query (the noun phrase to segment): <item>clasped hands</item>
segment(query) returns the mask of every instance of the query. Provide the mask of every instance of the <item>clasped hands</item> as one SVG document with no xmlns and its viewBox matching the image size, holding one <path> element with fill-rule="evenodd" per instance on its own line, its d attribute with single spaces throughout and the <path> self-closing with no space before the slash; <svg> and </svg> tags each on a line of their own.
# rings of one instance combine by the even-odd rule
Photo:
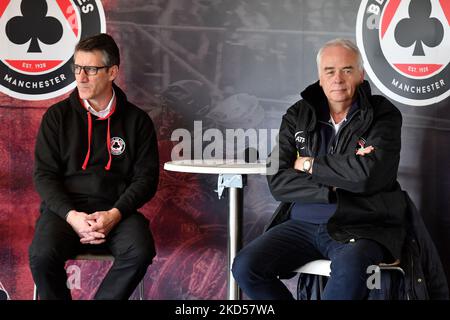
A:
<svg viewBox="0 0 450 320">
<path fill-rule="evenodd" d="M 112 229 L 121 219 L 121 214 L 119 210 L 115 208 L 107 211 L 98 211 L 91 214 L 74 210 L 72 210 L 67 214 L 66 220 L 80 237 L 80 242 L 84 244 L 100 244 L 105 242 L 108 234 Z"/>
</svg>

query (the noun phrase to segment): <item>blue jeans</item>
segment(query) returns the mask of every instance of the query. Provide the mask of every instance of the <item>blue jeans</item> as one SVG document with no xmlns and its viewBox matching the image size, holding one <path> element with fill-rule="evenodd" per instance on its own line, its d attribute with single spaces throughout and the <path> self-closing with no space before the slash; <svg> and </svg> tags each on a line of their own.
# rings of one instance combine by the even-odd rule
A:
<svg viewBox="0 0 450 320">
<path fill-rule="evenodd" d="M 366 281 L 369 276 L 366 272 L 368 265 L 376 265 L 384 260 L 386 252 L 383 246 L 374 241 L 366 239 L 360 239 L 354 242 L 342 243 L 333 240 L 328 234 L 326 224 L 313 224 L 291 219 L 272 228 L 254 240 L 240 251 L 233 262 L 232 271 L 233 275 L 240 287 L 247 296 L 253 299 L 266 300 L 290 300 L 294 297 L 278 277 L 287 275 L 297 268 L 313 260 L 326 258 L 331 260 L 331 273 L 321 299 L 328 300 L 345 300 L 366 299 L 368 292 Z"/>
</svg>

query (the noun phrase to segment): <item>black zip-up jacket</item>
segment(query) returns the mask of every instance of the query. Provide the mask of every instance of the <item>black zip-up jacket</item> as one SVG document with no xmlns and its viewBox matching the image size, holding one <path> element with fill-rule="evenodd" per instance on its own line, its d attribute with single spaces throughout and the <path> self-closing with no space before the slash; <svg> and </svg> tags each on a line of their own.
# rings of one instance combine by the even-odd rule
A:
<svg viewBox="0 0 450 320">
<path fill-rule="evenodd" d="M 282 120 L 278 142 L 269 158 L 268 164 L 269 168 L 278 167 L 278 171 L 268 177 L 269 187 L 274 198 L 282 203 L 270 221 L 268 228 L 288 218 L 292 203 L 331 203 L 337 196 L 337 208 L 335 213 L 329 220 L 327 225 L 329 233 L 335 240 L 345 242 L 351 239 L 365 238 L 374 240 L 384 245 L 395 259 L 399 259 L 405 235 L 405 217 L 406 203 L 397 180 L 397 174 L 400 156 L 402 116 L 398 109 L 384 97 L 371 94 L 369 83 L 365 81 L 356 89 L 359 108 L 340 131 L 327 155 L 317 156 L 320 143 L 320 134 L 317 123 L 317 112 L 328 105 L 326 97 L 318 82 L 308 87 L 302 93 L 302 99 L 288 109 Z M 302 156 L 315 157 L 312 175 L 298 171 L 293 168 L 298 153 Z M 375 147 L 374 151 L 364 156 L 356 156 L 356 150 L 362 145 Z M 336 192 L 332 191 L 333 186 L 337 188 Z"/>
<path fill-rule="evenodd" d="M 88 213 L 115 208 L 119 209 L 123 218 L 135 212 L 153 197 L 157 188 L 159 172 L 159 164 L 156 134 L 154 126 L 147 113 L 130 103 L 121 89 L 114 85 L 116 100 L 115 111 L 106 119 L 100 119 L 91 115 L 90 152 L 87 156 L 89 146 L 88 138 L 89 120 L 88 112 L 81 103 L 77 89 L 66 99 L 49 108 L 43 117 L 36 142 L 35 151 L 34 184 L 42 200 L 41 212 L 49 210 L 64 218 L 71 209 Z M 108 167 L 110 155 L 107 142 L 108 129 L 111 141 L 119 141 L 111 155 L 111 161 Z M 86 159 L 85 169 L 82 168 Z"/>
<path fill-rule="evenodd" d="M 443 266 L 436 248 L 428 232 L 420 214 L 407 193 L 403 191 L 405 199 L 407 203 L 407 228 L 405 240 L 402 251 L 402 257 L 400 266 L 404 272 L 404 277 L 400 272 L 393 270 L 394 271 L 381 270 L 380 290 L 369 290 L 368 300 L 449 300 L 449 292 L 446 278 Z M 319 291 L 315 289 L 319 287 L 318 278 L 314 275 L 304 273 L 299 276 L 297 291 L 297 295 L 299 299 L 304 300 L 317 299 Z"/>
<path fill-rule="evenodd" d="M 444 269 L 437 250 L 421 216 L 408 194 L 404 191 L 404 195 L 407 202 L 407 225 L 405 242 L 403 247 L 401 265 L 405 272 L 405 294 L 408 299 L 418 299 L 423 300 L 427 299 L 438 300 L 449 300 L 449 291 Z"/>
</svg>

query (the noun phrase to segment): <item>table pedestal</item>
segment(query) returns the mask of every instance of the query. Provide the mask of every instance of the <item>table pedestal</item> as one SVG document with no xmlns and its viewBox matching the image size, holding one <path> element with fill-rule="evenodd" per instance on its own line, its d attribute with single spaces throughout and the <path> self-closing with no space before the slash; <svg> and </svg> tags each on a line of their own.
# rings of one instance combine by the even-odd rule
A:
<svg viewBox="0 0 450 320">
<path fill-rule="evenodd" d="M 227 278 L 228 282 L 227 287 L 227 298 L 230 300 L 239 300 L 241 296 L 240 291 L 231 271 L 232 264 L 238 252 L 242 247 L 243 194 L 243 189 L 246 183 L 247 176 L 253 174 L 266 174 L 267 170 L 265 161 L 258 161 L 254 163 L 249 163 L 237 160 L 227 160 L 223 161 L 211 160 L 176 160 L 164 163 L 164 169 L 171 171 L 208 174 L 219 174 L 216 193 L 217 192 L 220 199 L 224 189 L 228 189 L 229 193 L 228 226 L 228 249 Z"/>
<path fill-rule="evenodd" d="M 232 274 L 231 269 L 234 259 L 238 252 L 242 247 L 242 228 L 243 206 L 243 188 L 233 187 L 229 187 L 229 206 L 228 229 L 228 287 L 227 294 L 229 300 L 240 300 L 240 290 Z"/>
</svg>

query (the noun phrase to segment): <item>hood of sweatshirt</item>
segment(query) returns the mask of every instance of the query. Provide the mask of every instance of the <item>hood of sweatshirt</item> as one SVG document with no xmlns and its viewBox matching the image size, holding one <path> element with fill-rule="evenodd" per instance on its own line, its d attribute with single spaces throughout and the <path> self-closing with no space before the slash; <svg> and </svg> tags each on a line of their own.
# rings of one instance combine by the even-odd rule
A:
<svg viewBox="0 0 450 320">
<path fill-rule="evenodd" d="M 109 171 L 111 167 L 112 156 L 111 153 L 111 141 L 110 128 L 111 118 L 117 115 L 122 111 L 120 107 L 126 105 L 127 101 L 127 98 L 124 92 L 117 86 L 113 82 L 113 89 L 115 93 L 115 97 L 110 112 L 106 116 L 101 118 L 94 115 L 86 108 L 83 102 L 80 98 L 77 87 L 71 94 L 70 97 L 72 104 L 80 114 L 82 117 L 86 117 L 87 121 L 88 140 L 86 154 L 83 164 L 81 164 L 82 169 L 86 170 L 89 160 L 91 152 L 91 144 L 93 132 L 92 127 L 92 121 L 107 121 L 107 131 L 105 144 L 108 152 L 108 161 L 104 168 L 107 171 Z"/>
</svg>

